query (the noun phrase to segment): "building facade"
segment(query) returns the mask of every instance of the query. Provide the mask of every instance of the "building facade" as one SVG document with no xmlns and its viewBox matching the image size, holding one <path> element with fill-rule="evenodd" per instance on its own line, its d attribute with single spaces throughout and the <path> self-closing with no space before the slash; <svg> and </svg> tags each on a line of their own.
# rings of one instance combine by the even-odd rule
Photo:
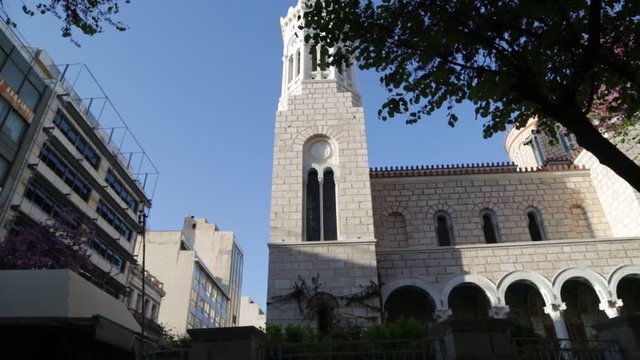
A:
<svg viewBox="0 0 640 360">
<path fill-rule="evenodd" d="M 242 282 L 243 253 L 233 232 L 223 231 L 203 218 L 186 217 L 182 231 L 149 231 L 146 236 L 147 266 L 164 284 L 166 295 L 159 313 L 159 322 L 165 324 L 169 330 L 178 335 L 184 335 L 188 329 L 238 326 L 240 307 L 240 294 Z"/>
<path fill-rule="evenodd" d="M 266 331 L 266 315 L 260 307 L 260 305 L 254 302 L 250 297 L 246 296 L 241 296 L 240 309 L 239 322 L 238 326 L 252 326 L 261 330 Z"/>
<path fill-rule="evenodd" d="M 63 213 L 75 214 L 86 223 L 94 224 L 95 237 L 90 240 L 92 269 L 78 279 L 73 276 L 73 284 L 89 281 L 92 285 L 74 285 L 74 289 L 91 289 L 84 292 L 112 297 L 123 313 L 113 320 L 135 332 L 140 332 L 139 327 L 130 328 L 135 321 L 126 305 L 131 294 L 130 284 L 137 262 L 134 251 L 138 235 L 144 230 L 138 220 L 139 214 L 149 210 L 157 171 L 105 94 L 86 93 L 82 87 L 76 87 L 79 81 L 89 79 L 101 89 L 85 65 L 55 65 L 43 49 L 30 47 L 3 24 L 0 33 L 0 172 L 0 238 L 34 224 L 47 222 Z M 70 292 L 67 297 L 69 302 L 86 295 Z M 147 298 L 153 298 L 159 307 L 161 295 L 149 293 Z M 101 309 L 94 307 L 94 313 L 99 314 Z M 108 119 L 108 113 L 117 115 Z"/>
<path fill-rule="evenodd" d="M 341 322 L 378 323 L 409 315 L 428 323 L 463 317 L 510 318 L 518 325 L 549 337 L 584 339 L 595 337 L 592 322 L 640 310 L 640 228 L 638 193 L 576 144 L 573 137 L 561 131 L 554 141 L 536 131 L 536 120 L 507 134 L 506 149 L 513 163 L 497 164 L 460 164 L 369 169 L 362 111 L 352 71 L 323 67 L 322 51 L 310 53 L 309 45 L 304 43 L 304 30 L 299 29 L 302 6 L 299 2 L 281 21 L 284 44 L 283 90 L 276 116 L 272 191 L 268 307 L 268 323 L 296 323 L 324 329 Z M 637 159 L 632 146 L 627 152 Z"/>
</svg>

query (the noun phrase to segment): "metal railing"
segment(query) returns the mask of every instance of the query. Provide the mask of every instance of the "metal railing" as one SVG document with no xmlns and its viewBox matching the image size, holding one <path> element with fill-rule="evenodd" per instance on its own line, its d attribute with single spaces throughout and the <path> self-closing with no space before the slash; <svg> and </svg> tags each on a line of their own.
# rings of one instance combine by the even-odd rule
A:
<svg viewBox="0 0 640 360">
<path fill-rule="evenodd" d="M 618 360 L 622 359 L 619 347 L 615 342 L 596 340 L 585 341 L 557 340 L 534 338 L 513 338 L 512 343 L 514 354 L 514 358 L 520 360 Z"/>
<path fill-rule="evenodd" d="M 436 339 L 421 339 L 419 340 L 389 340 L 367 341 L 335 342 L 297 343 L 287 343 L 270 345 L 265 348 L 264 360 L 437 360 L 445 358 L 443 341 Z"/>
</svg>

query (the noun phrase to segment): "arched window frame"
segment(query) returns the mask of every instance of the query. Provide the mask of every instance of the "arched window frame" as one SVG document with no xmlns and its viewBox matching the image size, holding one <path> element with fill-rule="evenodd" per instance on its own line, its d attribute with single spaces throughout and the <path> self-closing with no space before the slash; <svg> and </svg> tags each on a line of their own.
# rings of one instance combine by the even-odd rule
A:
<svg viewBox="0 0 640 360">
<path fill-rule="evenodd" d="M 547 238 L 544 226 L 542 215 L 539 209 L 535 207 L 527 207 L 525 210 L 525 215 L 527 223 L 527 228 L 532 241 L 542 241 L 547 240 Z M 531 230 L 532 230 L 530 222 L 531 222 L 531 214 L 535 221 L 539 235 L 540 235 L 540 239 L 535 239 L 534 234 Z"/>
<path fill-rule="evenodd" d="M 492 243 L 496 243 L 500 242 L 500 235 L 498 223 L 497 216 L 494 210 L 487 208 L 480 211 L 480 220 L 483 233 L 486 244 Z M 488 218 L 490 223 L 491 229 L 493 233 L 493 240 L 487 236 L 487 232 L 485 228 L 486 224 L 485 223 L 485 218 Z"/>
<path fill-rule="evenodd" d="M 447 211 L 441 210 L 434 213 L 434 217 L 433 218 L 436 237 L 437 242 L 438 246 L 452 246 L 455 244 L 453 232 L 453 224 L 451 216 Z M 444 217 L 447 232 L 448 236 L 448 244 L 444 243 L 445 241 L 441 237 L 439 219 Z"/>
<path fill-rule="evenodd" d="M 567 133 L 567 130 L 559 124 L 555 125 L 557 136 L 559 141 L 562 146 L 565 153 L 567 155 L 571 154 L 574 149 L 575 151 L 575 142 L 572 135 L 569 133 Z"/>
<path fill-rule="evenodd" d="M 543 166 L 545 161 L 545 155 L 539 139 L 537 135 L 533 134 L 531 139 L 531 143 L 532 149 L 536 162 L 538 166 Z"/>
<path fill-rule="evenodd" d="M 337 143 L 326 136 L 315 136 L 305 142 L 304 149 L 304 202 L 303 227 L 304 241 L 332 241 L 339 240 L 340 233 L 338 196 L 339 192 L 339 179 L 338 152 Z M 309 211 L 307 202 L 309 197 L 309 174 L 312 172 L 317 173 L 319 186 L 318 193 L 320 205 L 318 219 L 320 226 L 320 232 L 319 239 L 309 238 Z M 310 154 L 312 146 L 318 142 L 325 142 L 329 144 L 331 148 L 329 157 L 322 159 L 316 159 Z M 325 185 L 325 176 L 329 173 L 333 173 L 333 183 L 330 178 Z M 325 201 L 325 196 L 333 196 L 333 201 Z M 325 187 L 332 185 L 333 189 L 328 189 Z M 333 216 L 333 221 L 330 220 L 327 216 Z M 327 209 L 326 206 L 332 206 L 332 209 Z"/>
</svg>

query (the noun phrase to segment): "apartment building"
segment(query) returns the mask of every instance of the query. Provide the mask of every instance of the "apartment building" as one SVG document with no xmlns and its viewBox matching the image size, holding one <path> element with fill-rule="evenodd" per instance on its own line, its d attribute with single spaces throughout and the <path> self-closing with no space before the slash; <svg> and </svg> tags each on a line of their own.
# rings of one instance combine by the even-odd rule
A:
<svg viewBox="0 0 640 360">
<path fill-rule="evenodd" d="M 243 252 L 233 232 L 220 230 L 216 224 L 209 223 L 206 218 L 185 217 L 182 231 L 149 231 L 146 238 L 147 263 L 148 269 L 162 281 L 167 294 L 160 309 L 159 320 L 177 335 L 184 335 L 188 329 L 238 326 L 240 314 L 240 300 L 243 263 Z"/>
<path fill-rule="evenodd" d="M 141 330 L 126 306 L 130 296 L 140 294 L 130 290 L 131 277 L 140 272 L 134 251 L 138 234 L 145 231 L 138 218 L 150 208 L 158 172 L 87 67 L 83 65 L 55 65 L 44 50 L 29 46 L 6 26 L 0 26 L 0 239 L 11 232 L 17 232 L 26 226 L 47 221 L 64 212 L 70 212 L 95 225 L 95 238 L 91 241 L 93 270 L 81 277 L 61 275 L 55 278 L 61 282 L 57 289 L 66 289 L 65 301 L 56 312 L 36 303 L 30 308 L 22 308 L 20 315 L 34 319 L 62 314 L 71 317 L 83 314 L 90 316 L 98 315 L 125 328 L 133 335 Z M 163 295 L 161 284 L 151 282 L 146 299 L 155 299 L 157 308 Z M 95 296 L 110 298 L 108 306 L 82 299 Z M 6 286 L 19 284 L 20 276 L 13 272 Z M 23 296 L 9 291 L 16 298 L 4 297 L 8 304 Z M 2 316 L 18 316 L 10 309 L 3 309 Z M 32 273 L 28 278 L 37 281 Z"/>
</svg>

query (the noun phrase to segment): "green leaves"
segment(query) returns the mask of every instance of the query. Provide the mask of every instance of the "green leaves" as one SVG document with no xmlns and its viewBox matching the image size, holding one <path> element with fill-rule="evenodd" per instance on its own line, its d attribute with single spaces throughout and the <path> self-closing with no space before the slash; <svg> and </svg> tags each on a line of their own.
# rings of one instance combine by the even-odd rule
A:
<svg viewBox="0 0 640 360">
<path fill-rule="evenodd" d="M 22 10 L 26 15 L 34 16 L 36 12 L 42 15 L 50 14 L 61 20 L 63 24 L 60 30 L 63 37 L 67 37 L 78 46 L 79 44 L 72 38 L 74 30 L 80 30 L 83 34 L 91 36 L 104 31 L 103 26 L 105 24 L 114 28 L 119 31 L 124 31 L 128 28 L 124 23 L 114 20 L 113 16 L 119 13 L 120 9 L 120 3 L 130 3 L 130 0 L 49 0 L 51 1 L 36 3 L 35 9 L 25 4 L 22 5 Z M 15 23 L 9 19 L 6 19 L 7 24 L 16 27 Z M 4 6 L 1 1 L 0 6 Z"/>
<path fill-rule="evenodd" d="M 461 1 L 435 0 L 428 1 L 408 0 L 359 1 L 355 0 L 325 0 L 313 2 L 312 9 L 304 14 L 306 24 L 313 34 L 307 41 L 329 44 L 346 44 L 330 55 L 332 65 L 354 57 L 362 69 L 374 69 L 381 72 L 380 83 L 389 91 L 389 97 L 381 106 L 379 113 L 381 119 L 403 116 L 407 123 L 413 123 L 447 105 L 447 122 L 453 126 L 459 119 L 454 105 L 468 100 L 476 106 L 476 115 L 489 120 L 483 136 L 489 136 L 506 129 L 508 125 L 525 123 L 532 115 L 565 122 L 563 107 L 577 106 L 587 113 L 593 102 L 593 88 L 621 89 L 621 97 L 633 116 L 640 108 L 640 46 L 639 3 L 619 0 L 604 0 L 600 38 L 602 57 L 593 62 L 585 62 L 589 25 L 589 2 L 470 0 Z"/>
</svg>

